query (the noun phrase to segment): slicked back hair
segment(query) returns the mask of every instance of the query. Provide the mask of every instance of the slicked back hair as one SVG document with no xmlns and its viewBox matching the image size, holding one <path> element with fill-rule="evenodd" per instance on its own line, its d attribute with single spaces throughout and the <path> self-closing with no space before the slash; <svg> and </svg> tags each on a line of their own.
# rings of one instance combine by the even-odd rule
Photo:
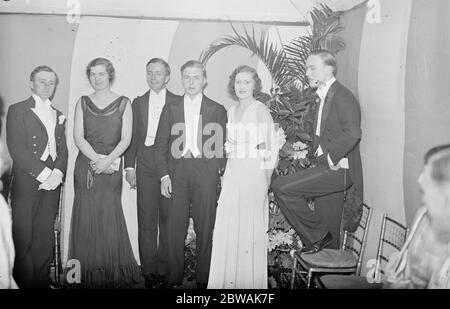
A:
<svg viewBox="0 0 450 309">
<path fill-rule="evenodd" d="M 444 145 L 440 145 L 432 148 L 426 153 L 425 158 L 425 164 L 431 164 L 431 177 L 437 184 L 441 184 L 450 183 L 450 144 L 446 144 Z"/>
<path fill-rule="evenodd" d="M 206 69 L 204 65 L 204 64 L 199 61 L 195 60 L 190 60 L 183 64 L 180 69 L 181 75 L 183 75 L 184 70 L 187 68 L 193 67 L 195 68 L 199 68 L 201 69 L 203 73 L 203 76 L 206 80 L 207 76 Z"/>
<path fill-rule="evenodd" d="M 35 75 L 42 71 L 54 73 L 55 77 L 55 81 L 56 85 L 58 84 L 59 80 L 58 76 L 54 70 L 48 66 L 44 65 L 37 66 L 39 67 L 34 68 L 30 75 L 30 81 L 34 81 Z"/>
<path fill-rule="evenodd" d="M 325 65 L 330 66 L 333 68 L 333 76 L 336 76 L 337 72 L 337 63 L 335 57 L 335 55 L 331 52 L 327 50 L 323 49 L 318 49 L 313 51 L 308 55 L 311 56 L 320 56 L 323 61 Z"/>
<path fill-rule="evenodd" d="M 161 58 L 151 58 L 146 65 L 146 67 L 150 64 L 154 63 L 158 63 L 163 65 L 165 68 L 167 75 L 171 76 L 170 75 L 171 72 L 169 64 L 164 60 Z"/>
</svg>

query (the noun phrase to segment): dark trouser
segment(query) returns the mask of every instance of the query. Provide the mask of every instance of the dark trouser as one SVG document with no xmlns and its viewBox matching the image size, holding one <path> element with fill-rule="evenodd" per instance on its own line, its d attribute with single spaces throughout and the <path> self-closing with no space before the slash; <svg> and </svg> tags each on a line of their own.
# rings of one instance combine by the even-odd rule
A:
<svg viewBox="0 0 450 309">
<path fill-rule="evenodd" d="M 343 207 L 344 193 L 342 190 L 341 192 L 331 193 L 325 196 L 321 197 L 316 197 L 314 202 L 315 206 L 314 208 L 317 215 L 324 222 L 327 229 L 331 234 L 333 238 L 331 243 L 327 248 L 337 249 L 340 247 L 341 231 L 341 222 Z"/>
<path fill-rule="evenodd" d="M 336 171 L 330 170 L 328 166 L 322 165 L 316 167 L 299 171 L 295 174 L 279 177 L 272 184 L 272 189 L 277 200 L 280 208 L 286 218 L 296 231 L 304 244 L 309 245 L 321 239 L 328 230 L 337 235 L 333 242 L 333 247 L 338 247 L 339 239 L 339 230 L 342 216 L 344 183 L 347 188 L 351 186 L 352 182 L 347 172 L 343 169 Z M 310 209 L 305 200 L 307 197 L 315 197 L 316 204 L 314 212 Z"/>
<path fill-rule="evenodd" d="M 16 167 L 13 173 L 13 179 L 11 189 L 11 200 L 13 225 L 12 230 L 15 249 L 16 254 L 13 275 L 17 283 L 20 288 L 48 288 L 50 281 L 49 274 L 50 268 L 50 264 L 53 258 L 54 242 L 54 222 L 59 204 L 60 186 L 56 189 L 52 191 L 38 190 L 40 183 L 28 175 L 23 171 Z M 46 164 L 49 168 L 53 168 L 53 163 L 49 157 Z"/>
<path fill-rule="evenodd" d="M 209 273 L 212 244 L 212 234 L 215 220 L 217 199 L 216 200 L 218 178 L 217 171 L 210 171 L 203 159 L 182 159 L 177 164 L 172 181 L 172 196 L 169 203 L 168 222 L 168 268 L 167 281 L 171 284 L 178 284 L 182 282 L 184 271 L 184 250 L 185 240 L 189 223 L 189 212 L 190 204 L 192 204 L 191 215 L 194 222 L 194 230 L 196 234 L 196 277 L 197 283 L 207 283 Z"/>
<path fill-rule="evenodd" d="M 167 250 L 167 239 L 166 226 L 168 206 L 168 199 L 161 195 L 161 187 L 160 180 L 156 173 L 147 167 L 138 164 L 136 171 L 137 183 L 137 196 L 138 232 L 139 252 L 142 271 L 144 276 L 148 276 L 151 274 L 165 275 L 165 266 Z"/>
</svg>

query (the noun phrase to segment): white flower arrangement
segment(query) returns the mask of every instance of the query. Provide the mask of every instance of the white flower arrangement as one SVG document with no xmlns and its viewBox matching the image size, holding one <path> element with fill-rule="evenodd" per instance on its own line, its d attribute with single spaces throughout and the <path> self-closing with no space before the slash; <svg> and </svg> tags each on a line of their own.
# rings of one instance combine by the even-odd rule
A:
<svg viewBox="0 0 450 309">
<path fill-rule="evenodd" d="M 277 144 L 279 148 L 277 149 L 281 149 L 286 142 L 286 135 L 282 127 L 279 127 L 276 132 L 277 134 Z"/>
<path fill-rule="evenodd" d="M 300 249 L 303 245 L 299 238 L 296 235 L 295 230 L 292 228 L 286 232 L 280 229 L 273 229 L 268 232 L 268 250 L 271 252 L 283 246 L 285 247 L 289 247 L 290 249 L 294 247 Z"/>
<path fill-rule="evenodd" d="M 308 148 L 307 144 L 304 143 L 300 141 L 298 141 L 292 144 L 294 151 L 302 151 Z"/>
<path fill-rule="evenodd" d="M 294 152 L 293 156 L 292 154 L 293 159 L 297 160 L 301 159 L 305 159 L 308 153 L 308 150 L 301 150 L 303 151 L 298 151 Z"/>
<path fill-rule="evenodd" d="M 305 159 L 308 153 L 308 145 L 300 141 L 298 141 L 294 143 L 293 142 L 292 147 L 294 151 L 291 156 L 294 160 Z"/>
</svg>

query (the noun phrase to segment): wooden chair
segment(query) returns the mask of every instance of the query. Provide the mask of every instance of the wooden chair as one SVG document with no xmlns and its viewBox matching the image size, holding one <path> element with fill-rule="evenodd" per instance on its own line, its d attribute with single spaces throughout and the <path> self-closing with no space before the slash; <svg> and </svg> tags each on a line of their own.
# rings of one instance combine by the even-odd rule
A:
<svg viewBox="0 0 450 309">
<path fill-rule="evenodd" d="M 372 278 L 367 277 L 342 275 L 324 275 L 318 279 L 319 285 L 328 289 L 374 289 L 382 287 L 381 280 L 382 282 L 381 276 L 384 275 L 384 268 L 388 262 L 389 258 L 392 254 L 401 250 L 406 240 L 408 233 L 408 229 L 402 224 L 389 217 L 386 213 L 383 217 L 376 259 L 375 263 L 375 267 Z"/>
<path fill-rule="evenodd" d="M 314 276 L 320 274 L 355 274 L 359 275 L 369 226 L 372 212 L 372 208 L 363 203 L 363 214 L 357 230 L 352 234 L 344 230 L 344 237 L 341 249 L 323 249 L 317 253 L 309 254 L 302 253 L 301 251 L 294 254 L 294 261 L 291 279 L 291 288 L 294 288 L 295 278 L 297 274 L 306 283 L 306 287 L 310 288 Z"/>
<path fill-rule="evenodd" d="M 54 222 L 54 246 L 53 259 L 51 263 L 51 269 L 53 273 L 54 277 L 54 287 L 58 287 L 60 285 L 61 281 L 62 266 L 61 261 L 60 241 L 61 227 L 62 204 L 63 200 L 64 187 L 65 186 L 61 185 L 59 205 L 57 215 Z"/>
</svg>

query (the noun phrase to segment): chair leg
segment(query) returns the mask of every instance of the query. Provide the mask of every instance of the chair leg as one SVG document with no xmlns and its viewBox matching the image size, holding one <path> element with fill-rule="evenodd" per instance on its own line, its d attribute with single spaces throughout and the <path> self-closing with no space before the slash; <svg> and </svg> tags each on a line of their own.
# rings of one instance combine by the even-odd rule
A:
<svg viewBox="0 0 450 309">
<path fill-rule="evenodd" d="M 307 289 L 310 289 L 311 288 L 311 284 L 313 275 L 311 271 L 308 271 L 307 282 Z"/>
<path fill-rule="evenodd" d="M 294 259 L 292 272 L 291 276 L 290 289 L 293 289 L 294 287 L 296 271 L 297 264 L 297 260 L 294 255 Z"/>
<path fill-rule="evenodd" d="M 54 276 L 55 284 L 58 285 L 60 280 L 60 263 L 59 265 L 60 257 L 59 238 L 59 232 L 58 230 L 54 230 L 55 243 L 54 244 L 55 248 L 54 249 L 54 265 L 55 269 Z"/>
</svg>

